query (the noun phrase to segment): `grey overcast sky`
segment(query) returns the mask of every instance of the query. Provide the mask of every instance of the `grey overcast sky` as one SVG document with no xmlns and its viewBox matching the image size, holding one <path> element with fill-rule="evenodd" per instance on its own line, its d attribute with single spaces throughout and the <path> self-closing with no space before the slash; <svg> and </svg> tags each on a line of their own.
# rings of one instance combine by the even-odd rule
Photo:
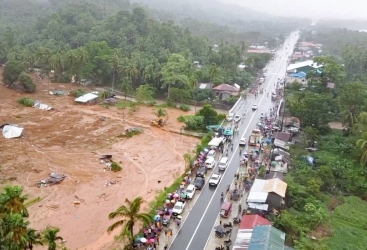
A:
<svg viewBox="0 0 367 250">
<path fill-rule="evenodd" d="M 367 0 L 217 0 L 223 3 L 229 3 L 238 5 L 249 8 L 254 10 L 266 12 L 270 14 L 281 16 L 295 16 L 318 19 L 319 18 L 355 19 L 367 19 Z"/>
</svg>

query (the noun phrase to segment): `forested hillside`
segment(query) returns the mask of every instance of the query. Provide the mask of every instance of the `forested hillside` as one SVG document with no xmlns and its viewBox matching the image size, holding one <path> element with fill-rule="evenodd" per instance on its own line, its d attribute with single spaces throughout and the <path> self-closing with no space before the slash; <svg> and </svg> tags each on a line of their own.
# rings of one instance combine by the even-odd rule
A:
<svg viewBox="0 0 367 250">
<path fill-rule="evenodd" d="M 203 36 L 193 35 L 189 29 L 176 26 L 173 21 L 163 22 L 152 19 L 144 8 L 138 7 L 121 11 L 115 14 L 106 16 L 106 11 L 97 5 L 89 4 L 74 4 L 63 7 L 53 14 L 41 16 L 25 31 L 20 31 L 15 27 L 7 27 L 3 35 L 0 39 L 0 62 L 5 63 L 11 61 L 17 63 L 26 70 L 36 67 L 41 68 L 46 74 L 53 69 L 55 73 L 54 82 L 69 82 L 73 76 L 78 81 L 82 79 L 96 85 L 113 86 L 125 92 L 129 92 L 144 84 L 148 84 L 155 89 L 157 93 L 167 93 L 168 82 L 174 82 L 177 96 L 195 96 L 200 99 L 207 97 L 192 92 L 197 82 L 234 83 L 245 86 L 252 82 L 254 74 L 265 66 L 266 62 L 270 59 L 269 55 L 254 55 L 245 57 L 245 52 L 248 46 L 247 41 L 235 44 L 219 41 L 219 47 L 214 49 L 213 42 Z M 247 71 L 239 71 L 237 67 L 240 62 L 245 62 L 248 66 Z M 199 61 L 201 65 L 200 70 L 194 67 L 193 61 Z M 176 72 L 170 79 L 169 72 Z"/>
<path fill-rule="evenodd" d="M 237 6 L 226 4 L 213 0 L 204 0 L 200 1 L 190 0 L 179 0 L 175 1 L 165 0 L 131 0 L 131 2 L 135 2 L 147 5 L 156 9 L 159 9 L 171 14 L 172 18 L 179 20 L 183 20 L 188 18 L 192 18 L 203 22 L 207 22 L 222 25 L 226 25 L 238 31 L 243 32 L 255 31 L 273 33 L 280 33 L 294 29 L 299 25 L 308 23 L 309 21 L 304 19 L 286 18 L 274 16 L 257 11 L 252 10 Z"/>
</svg>

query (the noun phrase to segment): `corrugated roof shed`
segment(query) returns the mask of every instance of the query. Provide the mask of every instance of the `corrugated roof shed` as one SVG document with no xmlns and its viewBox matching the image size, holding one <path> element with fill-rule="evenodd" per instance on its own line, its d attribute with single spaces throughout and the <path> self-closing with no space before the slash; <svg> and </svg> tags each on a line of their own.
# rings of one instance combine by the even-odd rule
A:
<svg viewBox="0 0 367 250">
<path fill-rule="evenodd" d="M 244 215 L 241 220 L 241 222 L 239 226 L 239 229 L 252 229 L 257 226 L 260 225 L 271 225 L 271 222 L 268 220 L 258 215 Z"/>
<path fill-rule="evenodd" d="M 253 230 L 252 235 L 249 246 L 248 250 L 284 250 L 285 233 L 271 226 L 265 225 L 267 226 L 261 225 L 263 226 L 256 226 Z"/>
<path fill-rule="evenodd" d="M 273 192 L 284 198 L 285 196 L 286 191 L 287 187 L 287 183 L 279 179 L 275 178 L 273 179 L 269 179 L 265 184 L 263 190 L 263 192 L 269 192 L 267 193 Z"/>
</svg>

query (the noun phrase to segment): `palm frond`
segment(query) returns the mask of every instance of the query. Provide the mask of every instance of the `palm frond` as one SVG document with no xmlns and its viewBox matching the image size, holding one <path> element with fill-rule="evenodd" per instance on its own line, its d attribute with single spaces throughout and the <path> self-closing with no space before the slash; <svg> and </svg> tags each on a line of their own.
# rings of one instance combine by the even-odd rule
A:
<svg viewBox="0 0 367 250">
<path fill-rule="evenodd" d="M 120 220 L 114 223 L 110 226 L 108 227 L 107 232 L 111 232 L 112 231 L 118 227 L 124 224 L 125 222 L 124 220 Z"/>
</svg>

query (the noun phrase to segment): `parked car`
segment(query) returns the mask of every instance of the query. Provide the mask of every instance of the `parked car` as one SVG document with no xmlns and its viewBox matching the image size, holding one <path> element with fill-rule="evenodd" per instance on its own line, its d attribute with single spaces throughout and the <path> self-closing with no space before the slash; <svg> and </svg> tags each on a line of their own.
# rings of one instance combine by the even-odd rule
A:
<svg viewBox="0 0 367 250">
<path fill-rule="evenodd" d="M 176 216 L 181 214 L 182 213 L 185 206 L 185 202 L 179 201 L 177 201 L 174 206 L 172 212 L 173 215 Z"/>
<path fill-rule="evenodd" d="M 258 105 L 257 104 L 253 104 L 252 107 L 253 112 L 254 111 L 258 109 Z"/>
<path fill-rule="evenodd" d="M 198 170 L 196 174 L 197 177 L 205 177 L 206 172 L 207 174 L 207 169 L 205 165 L 203 166 L 201 166 Z"/>
<path fill-rule="evenodd" d="M 214 150 L 210 150 L 207 155 L 207 159 L 210 158 L 215 158 L 216 154 L 216 151 Z"/>
<path fill-rule="evenodd" d="M 234 118 L 234 114 L 233 113 L 229 113 L 226 119 L 228 122 L 231 122 L 233 119 Z"/>
<path fill-rule="evenodd" d="M 221 174 L 217 173 L 214 173 L 210 179 L 209 181 L 209 185 L 212 186 L 217 186 L 219 183 L 221 178 Z"/>
<path fill-rule="evenodd" d="M 240 121 L 241 120 L 241 116 L 240 115 L 236 115 L 234 118 L 234 120 L 236 123 Z"/>
<path fill-rule="evenodd" d="M 241 138 L 239 144 L 241 146 L 246 146 L 247 142 L 247 138 L 245 136 Z"/>
<path fill-rule="evenodd" d="M 188 185 L 185 191 L 186 195 L 187 200 L 188 199 L 192 199 L 194 197 L 196 189 L 195 185 L 191 184 L 189 185 Z"/>
<path fill-rule="evenodd" d="M 194 185 L 196 189 L 202 189 L 204 187 L 205 183 L 205 179 L 202 177 L 196 177 L 193 183 L 193 185 Z"/>
</svg>

